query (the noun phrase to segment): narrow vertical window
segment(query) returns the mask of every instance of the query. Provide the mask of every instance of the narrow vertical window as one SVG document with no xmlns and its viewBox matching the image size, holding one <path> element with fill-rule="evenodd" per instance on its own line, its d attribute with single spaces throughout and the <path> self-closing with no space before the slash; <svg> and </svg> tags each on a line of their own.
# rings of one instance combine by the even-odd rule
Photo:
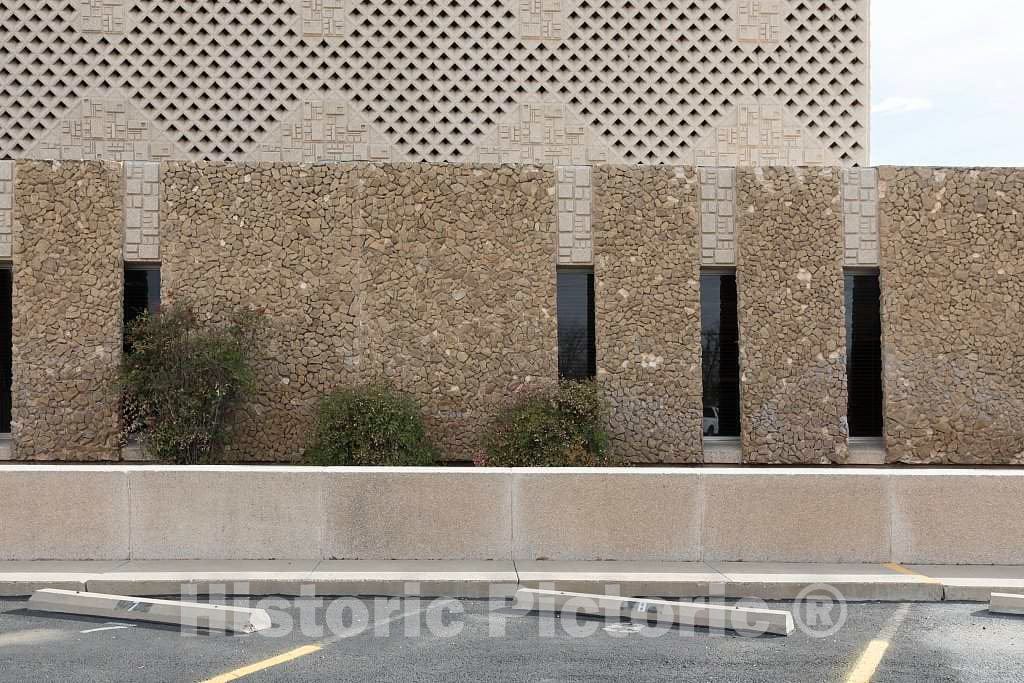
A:
<svg viewBox="0 0 1024 683">
<path fill-rule="evenodd" d="M 12 325 L 13 317 L 12 308 L 13 300 L 12 271 L 9 266 L 0 266 L 0 433 L 11 433 L 12 407 Z"/>
<path fill-rule="evenodd" d="M 735 270 L 704 270 L 701 275 L 701 333 L 703 388 L 703 432 L 706 437 L 737 437 L 740 433 L 739 352 L 739 340 L 737 310 L 737 291 Z"/>
<path fill-rule="evenodd" d="M 847 357 L 849 436 L 854 437 L 881 437 L 883 424 L 883 404 L 879 275 L 877 271 L 859 271 L 848 271 L 845 275 L 845 302 Z"/>
<path fill-rule="evenodd" d="M 592 270 L 577 268 L 558 269 L 557 276 L 558 363 L 560 377 L 568 379 L 586 379 L 596 376 L 596 353 L 594 291 L 594 275 Z"/>
<path fill-rule="evenodd" d="M 145 312 L 155 313 L 159 310 L 160 300 L 160 272 L 159 265 L 127 265 L 124 274 L 124 285 L 123 316 L 125 333 L 124 338 L 124 351 L 129 353 L 130 349 L 127 332 L 129 324 Z"/>
</svg>

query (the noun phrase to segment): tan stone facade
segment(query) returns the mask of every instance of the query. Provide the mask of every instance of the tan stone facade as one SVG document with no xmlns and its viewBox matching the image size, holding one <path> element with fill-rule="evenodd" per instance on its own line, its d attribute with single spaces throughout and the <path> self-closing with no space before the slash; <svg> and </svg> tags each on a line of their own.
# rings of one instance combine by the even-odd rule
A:
<svg viewBox="0 0 1024 683">
<path fill-rule="evenodd" d="M 1024 172 L 1006 169 L 990 170 L 881 168 L 882 293 L 883 347 L 885 375 L 885 426 L 889 461 L 905 463 L 981 464 L 1024 464 Z"/>
<path fill-rule="evenodd" d="M 356 233 L 362 241 L 366 293 L 367 360 L 371 368 L 418 396 L 425 406 L 428 427 L 438 434 L 451 456 L 465 459 L 479 449 L 479 435 L 498 407 L 522 384 L 554 381 L 557 376 L 557 339 L 555 293 L 555 181 L 552 169 L 535 167 L 439 166 L 406 164 L 362 167 L 355 216 Z"/>
<path fill-rule="evenodd" d="M 165 163 L 162 174 L 161 235 L 165 294 L 184 297 L 211 311 L 227 305 L 252 305 L 266 310 L 267 324 L 258 348 L 259 386 L 235 448 L 240 459 L 296 459 L 305 445 L 316 399 L 339 384 L 386 378 L 421 399 L 430 426 L 453 457 L 471 457 L 478 446 L 478 433 L 498 403 L 521 383 L 552 380 L 556 376 L 554 175 L 550 168 L 425 165 L 236 165 L 201 163 Z"/>
<path fill-rule="evenodd" d="M 741 388 L 741 436 L 745 463 L 842 463 L 847 459 L 845 342 L 842 215 L 840 209 L 840 171 L 836 169 L 774 168 L 761 170 L 740 169 L 737 180 L 737 225 L 739 249 L 737 271 Z"/>
<path fill-rule="evenodd" d="M 748 463 L 841 463 L 847 461 L 844 267 L 881 267 L 886 443 L 889 461 L 904 463 L 1019 463 L 1024 461 L 1024 303 L 1024 171 L 1014 170 L 779 168 L 730 170 L 676 167 L 377 164 L 294 164 L 195 162 L 130 165 L 113 162 L 16 162 L 0 192 L 10 205 L 13 257 L 0 257 L 14 269 L 14 458 L 90 460 L 118 458 L 116 398 L 109 389 L 120 354 L 123 261 L 160 258 L 164 298 L 187 297 L 210 314 L 237 305 L 257 305 L 268 313 L 258 352 L 259 382 L 232 456 L 240 460 L 292 461 L 302 453 L 317 398 L 339 384 L 385 377 L 416 395 L 449 457 L 470 458 L 495 407 L 525 383 L 556 381 L 557 373 L 556 265 L 594 261 L 598 374 L 612 405 L 611 428 L 620 455 L 637 462 L 700 463 L 708 460 L 701 442 L 700 267 L 736 264 L 741 352 L 742 459 Z"/>
<path fill-rule="evenodd" d="M 699 288 L 700 249 L 697 203 L 698 179 L 695 168 L 597 167 L 594 180 L 595 205 L 594 228 L 595 253 L 598 374 L 612 405 L 611 432 L 618 451 L 639 462 L 701 462 L 701 429 L 700 293 Z"/>
<path fill-rule="evenodd" d="M 19 161 L 15 168 L 14 251 L 12 431 L 15 459 L 52 460 L 105 460 L 118 458 L 118 406 L 114 384 L 122 343 L 122 165 L 110 162 L 78 162 L 72 163 Z"/>
</svg>

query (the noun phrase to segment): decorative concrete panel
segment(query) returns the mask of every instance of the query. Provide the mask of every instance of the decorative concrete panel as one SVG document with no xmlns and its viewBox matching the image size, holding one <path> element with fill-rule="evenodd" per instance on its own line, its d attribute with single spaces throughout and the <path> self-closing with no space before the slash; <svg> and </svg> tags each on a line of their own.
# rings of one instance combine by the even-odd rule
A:
<svg viewBox="0 0 1024 683">
<path fill-rule="evenodd" d="M 123 0 L 75 0 L 74 4 L 75 8 L 74 22 L 80 32 L 87 34 L 123 35 L 127 27 L 127 2 Z"/>
<path fill-rule="evenodd" d="M 304 162 L 389 161 L 392 155 L 390 142 L 370 125 L 356 107 L 349 103 L 337 100 L 305 101 L 295 115 L 262 143 L 257 156 L 262 161 Z"/>
<path fill-rule="evenodd" d="M 586 265 L 593 263 L 592 232 L 592 168 L 588 166 L 556 167 L 557 191 L 558 263 L 562 265 Z"/>
<path fill-rule="evenodd" d="M 992 464 L 1024 464 L 1024 285 L 1024 172 L 1018 169 L 945 169 L 881 168 L 880 172 L 882 313 L 886 442 L 890 461 L 903 463 Z"/>
<path fill-rule="evenodd" d="M 349 4 L 348 0 L 300 0 L 302 34 L 308 38 L 341 37 L 346 36 L 346 26 L 348 19 Z"/>
<path fill-rule="evenodd" d="M 738 254 L 737 272 L 741 378 L 741 441 L 744 463 L 842 464 L 847 458 L 847 401 L 842 224 L 840 205 L 840 169 L 774 168 L 761 170 L 739 169 L 737 182 Z"/>
<path fill-rule="evenodd" d="M 56 460 L 98 460 L 118 458 L 118 400 L 113 387 L 122 346 L 122 304 L 123 180 L 121 164 L 105 162 L 47 162 L 21 161 L 17 163 L 14 218 L 14 265 L 12 431 L 15 459 Z"/>
<path fill-rule="evenodd" d="M 340 165 L 223 164 L 174 162 L 163 165 L 161 213 L 162 283 L 166 292 L 188 297 L 205 311 L 222 312 L 229 305 L 255 305 L 267 311 L 265 328 L 257 345 L 257 387 L 232 458 L 284 460 L 299 458 L 309 436 L 315 404 L 324 393 L 340 385 L 382 378 L 412 393 L 422 404 L 427 423 L 450 457 L 468 458 L 477 454 L 479 432 L 498 406 L 518 385 L 557 378 L 557 334 L 555 318 L 555 181 L 552 169 L 502 167 L 346 164 Z"/>
<path fill-rule="evenodd" d="M 159 227 L 160 223 L 159 206 L 159 162 L 126 162 L 124 166 L 125 180 L 125 222 L 124 255 L 125 261 L 158 261 L 160 257 L 159 244 Z"/>
<path fill-rule="evenodd" d="M 14 188 L 14 173 L 15 165 L 13 161 L 0 161 L 0 259 L 10 259 L 13 252 L 12 240 Z"/>
<path fill-rule="evenodd" d="M 528 41 L 544 41 L 556 44 L 566 35 L 566 24 L 570 13 L 576 4 L 575 0 L 508 0 L 517 9 L 518 27 L 518 35 L 520 39 Z"/>
<path fill-rule="evenodd" d="M 595 133 L 564 103 L 551 100 L 530 99 L 519 104 L 510 115 L 501 120 L 496 127 L 481 143 L 476 151 L 477 159 L 483 163 L 561 164 L 587 164 L 617 160 L 616 156 L 609 150 Z"/>
<path fill-rule="evenodd" d="M 844 261 L 846 266 L 878 266 L 879 259 L 878 170 L 873 168 L 854 168 L 843 171 L 843 202 L 844 242 L 845 246 Z"/>
<path fill-rule="evenodd" d="M 342 158 L 399 161 L 690 164 L 867 163 L 868 154 L 868 0 L 824 4 L 800 0 L 639 0 L 626 6 L 613 0 L 453 0 L 446 2 L 347 0 L 171 0 L 143 3 L 120 0 L 12 0 L 0 19 L 8 59 L 0 61 L 0 109 L 13 119 L 0 130 L 0 158 L 260 160 L 278 152 L 277 160 L 334 161 Z M 329 124 L 330 115 L 304 112 L 327 95 L 345 105 L 342 123 Z M 333 150 L 350 145 L 387 146 L 390 156 Z M 320 125 L 337 125 L 341 139 L 315 130 Z M 301 157 L 285 153 L 297 146 Z"/>
<path fill-rule="evenodd" d="M 737 18 L 737 40 L 742 44 L 752 44 L 763 47 L 773 46 L 781 42 L 785 28 L 785 15 L 790 9 L 791 3 L 787 0 L 736 0 Z"/>
<path fill-rule="evenodd" d="M 725 266 L 734 265 L 736 260 L 736 209 L 735 168 L 699 168 L 700 189 L 701 263 L 706 266 Z"/>
<path fill-rule="evenodd" d="M 172 158 L 181 154 L 174 144 L 132 103 L 119 93 L 97 94 L 93 93 L 83 98 L 61 117 L 60 122 L 43 137 L 27 156 L 31 158 L 42 158 L 76 160 L 119 160 Z"/>
<path fill-rule="evenodd" d="M 696 165 L 704 166 L 769 166 L 842 165 L 842 160 L 829 151 L 778 101 L 765 98 L 742 101 L 729 111 L 720 124 L 698 143 L 694 152 Z"/>
<path fill-rule="evenodd" d="M 610 430 L 618 453 L 632 460 L 643 462 L 699 462 L 702 457 L 702 385 L 700 332 L 698 195 L 699 185 L 696 168 L 639 168 L 600 166 L 594 168 L 594 224 L 598 379 L 603 383 L 612 407 Z"/>
</svg>

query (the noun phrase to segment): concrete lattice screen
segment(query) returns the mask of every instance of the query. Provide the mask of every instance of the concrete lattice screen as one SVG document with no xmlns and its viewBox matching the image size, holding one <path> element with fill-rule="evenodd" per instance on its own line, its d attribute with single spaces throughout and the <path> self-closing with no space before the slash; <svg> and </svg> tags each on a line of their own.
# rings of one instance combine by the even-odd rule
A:
<svg viewBox="0 0 1024 683">
<path fill-rule="evenodd" d="M 398 0 L 254 0 L 235 4 L 205 0 L 14 0 L 0 11 L 0 110 L 11 125 L 0 126 L 0 158 L 142 160 L 407 161 L 584 164 L 607 162 L 712 165 L 864 165 L 868 158 L 868 0 L 821 3 L 808 0 L 642 0 L 627 7 L 613 0 L 540 2 L 525 0 Z"/>
</svg>

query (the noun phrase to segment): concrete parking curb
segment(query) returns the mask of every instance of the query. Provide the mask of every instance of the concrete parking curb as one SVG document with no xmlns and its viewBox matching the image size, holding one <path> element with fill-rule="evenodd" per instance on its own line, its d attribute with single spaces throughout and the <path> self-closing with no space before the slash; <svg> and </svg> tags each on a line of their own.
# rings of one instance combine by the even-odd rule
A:
<svg viewBox="0 0 1024 683">
<path fill-rule="evenodd" d="M 604 594 L 673 598 L 758 598 L 766 600 L 794 600 L 827 585 L 847 601 L 944 601 L 988 602 L 991 592 L 1024 593 L 1024 566 L 958 566 L 924 565 L 662 562 L 455 561 L 181 560 L 177 561 L 73 562 L 0 562 L 0 597 L 25 596 L 42 587 L 143 596 L 220 594 L 247 596 L 280 595 L 288 596 L 401 595 L 510 598 L 518 587 Z"/>
</svg>

